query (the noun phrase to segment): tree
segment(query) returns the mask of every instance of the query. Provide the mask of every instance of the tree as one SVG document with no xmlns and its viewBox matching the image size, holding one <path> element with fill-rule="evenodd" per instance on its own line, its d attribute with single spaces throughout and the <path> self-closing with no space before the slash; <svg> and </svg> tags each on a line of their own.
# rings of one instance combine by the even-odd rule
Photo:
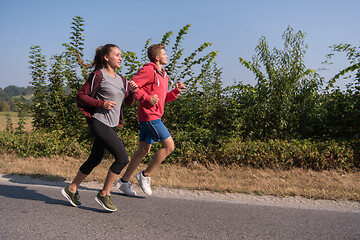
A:
<svg viewBox="0 0 360 240">
<path fill-rule="evenodd" d="M 196 92 L 197 86 L 200 80 L 205 78 L 205 75 L 209 73 L 210 69 L 212 69 L 211 64 L 213 64 L 218 53 L 217 51 L 211 51 L 207 53 L 203 52 L 213 44 L 209 42 L 204 43 L 186 57 L 184 55 L 185 50 L 181 45 L 185 35 L 187 34 L 191 26 L 190 25 L 186 25 L 178 32 L 174 42 L 172 42 L 173 31 L 166 32 L 163 36 L 161 42 L 165 44 L 169 50 L 168 51 L 169 58 L 168 63 L 164 68 L 166 70 L 167 74 L 172 81 L 183 81 L 187 86 L 187 92 L 192 91 Z M 120 70 L 125 72 L 124 74 L 127 79 L 131 79 L 142 66 L 149 61 L 147 57 L 147 50 L 153 40 L 149 39 L 145 43 L 145 45 L 141 52 L 141 57 L 137 57 L 136 52 L 126 51 L 123 50 L 123 68 Z M 136 115 L 137 104 L 135 104 L 131 107 L 125 106 L 126 122 L 125 121 L 126 126 L 136 130 L 138 126 Z M 173 114 L 171 118 L 174 122 L 179 119 L 174 116 L 178 115 L 171 110 L 167 110 L 169 114 Z M 169 108 L 172 110 L 177 103 L 171 103 Z M 196 72 L 196 66 L 200 66 L 200 70 Z"/>
<path fill-rule="evenodd" d="M 84 19 L 79 16 L 75 16 L 73 20 L 71 29 L 73 30 L 70 34 L 69 41 L 71 42 L 62 44 L 66 49 L 66 51 L 62 53 L 62 57 L 64 61 L 65 61 L 63 65 L 64 71 L 64 76 L 67 80 L 67 84 L 71 92 L 70 96 L 74 96 L 82 85 L 87 77 L 89 72 L 88 69 L 84 68 L 79 62 L 79 58 L 82 59 L 83 57 L 83 53 L 84 47 L 83 49 L 85 39 L 84 34 Z M 76 73 L 79 70 L 81 70 L 81 74 Z"/>
<path fill-rule="evenodd" d="M 64 43 L 65 52 L 52 56 L 49 61 L 49 71 L 45 63 L 45 56 L 42 55 L 40 47 L 36 46 L 32 48 L 31 54 L 32 84 L 35 90 L 34 105 L 34 124 L 47 130 L 61 129 L 62 133 L 68 136 L 76 135 L 84 136 L 85 119 L 81 112 L 77 109 L 75 99 L 76 94 L 88 76 L 89 70 L 83 67 L 79 62 L 83 57 L 84 35 L 84 20 L 78 16 L 73 18 L 72 26 L 72 30 L 69 43 Z M 207 86 L 201 80 L 211 78 L 219 72 L 217 68 L 212 65 L 218 52 L 214 50 L 204 54 L 206 49 L 212 45 L 212 43 L 204 43 L 186 57 L 184 53 L 185 49 L 181 46 L 185 35 L 189 32 L 190 25 L 186 25 L 179 31 L 173 44 L 171 46 L 173 32 L 169 31 L 163 35 L 162 42 L 169 47 L 171 57 L 166 69 L 170 79 L 183 81 L 195 92 L 198 86 Z M 147 49 L 151 43 L 151 39 L 148 39 L 138 58 L 135 52 L 123 51 L 123 66 L 121 70 L 129 81 L 140 68 L 144 64 L 148 62 L 147 57 Z M 125 114 L 125 124 L 128 129 L 138 129 L 138 124 L 136 114 L 136 105 L 131 107 L 126 107 Z M 206 119 L 212 119 L 211 111 L 215 111 L 209 102 L 206 108 L 211 112 L 206 114 Z M 194 70 L 197 65 L 199 70 Z M 210 94 L 211 90 L 207 90 Z"/>
<path fill-rule="evenodd" d="M 0 101 L 0 111 L 2 111 L 6 112 L 10 111 L 10 108 L 9 104 L 5 101 Z"/>
<path fill-rule="evenodd" d="M 324 95 L 323 108 L 325 113 L 324 120 L 323 120 L 328 129 L 328 135 L 334 138 L 342 138 L 347 139 L 355 138 L 360 139 L 360 121 L 359 123 L 360 114 L 360 47 L 355 47 L 350 44 L 341 44 L 337 44 L 330 47 L 332 52 L 328 54 L 326 63 L 330 63 L 333 56 L 337 53 L 345 53 L 348 61 L 349 61 L 349 66 L 342 70 L 328 81 L 327 90 L 331 90 Z M 340 91 L 339 87 L 334 87 L 334 83 L 342 77 L 352 79 L 352 80 L 346 87 L 346 91 Z M 355 73 L 355 75 L 351 74 Z"/>
<path fill-rule="evenodd" d="M 204 68 L 196 75 L 194 68 L 196 66 L 200 66 L 205 63 L 208 66 L 214 61 L 218 51 L 212 51 L 204 55 L 200 55 L 209 47 L 213 44 L 209 42 L 204 43 L 186 57 L 184 57 L 184 53 L 185 49 L 181 47 L 184 37 L 190 29 L 191 25 L 189 24 L 180 29 L 172 46 L 170 46 L 171 42 L 171 38 L 173 35 L 173 31 L 170 31 L 164 34 L 161 41 L 163 43 L 171 49 L 168 54 L 170 57 L 168 63 L 165 67 L 165 69 L 169 77 L 175 81 L 181 80 L 182 81 L 189 84 L 196 84 L 203 74 L 205 74 L 206 68 Z M 147 57 L 147 49 L 151 44 L 152 39 L 148 39 L 145 44 L 144 48 L 142 49 L 140 61 L 135 52 L 127 51 L 123 51 L 124 58 L 123 65 L 124 66 L 122 70 L 126 71 L 124 75 L 125 75 L 127 79 L 131 79 L 140 68 L 143 65 L 149 61 Z"/>
<path fill-rule="evenodd" d="M 75 135 L 84 132 L 84 120 L 82 114 L 76 107 L 75 96 L 87 77 L 87 69 L 79 67 L 77 55 L 83 56 L 84 35 L 83 20 L 81 17 L 74 17 L 72 24 L 72 31 L 70 35 L 70 42 L 62 44 L 66 48 L 64 52 L 50 57 L 50 65 L 48 71 L 45 58 L 41 53 L 41 49 L 38 45 L 31 48 L 29 64 L 32 71 L 32 85 L 34 89 L 33 109 L 34 119 L 33 124 L 36 129 L 43 129 L 48 130 L 61 129 L 70 135 Z"/>
<path fill-rule="evenodd" d="M 313 95 L 317 94 L 322 82 L 321 78 L 316 74 L 314 70 L 306 69 L 303 58 L 306 52 L 307 46 L 304 41 L 305 34 L 299 31 L 296 34 L 290 26 L 284 32 L 282 37 L 284 40 L 284 49 L 280 50 L 275 48 L 271 51 L 265 37 L 260 38 L 259 43 L 255 50 L 256 52 L 251 61 L 247 61 L 240 57 L 240 63 L 254 73 L 257 80 L 256 90 L 254 98 L 251 122 L 246 123 L 254 125 L 254 129 L 258 137 L 280 137 L 285 138 L 290 135 L 294 136 L 299 133 L 299 130 L 304 124 L 301 119 L 310 119 L 311 109 L 315 107 Z M 265 69 L 265 73 L 261 72 Z"/>
<path fill-rule="evenodd" d="M 63 72 L 64 66 L 64 61 L 61 56 L 54 55 L 51 59 L 51 67 L 48 73 L 49 85 L 49 93 L 47 99 L 50 111 L 50 115 L 48 120 L 49 124 L 49 129 L 57 129 L 68 128 L 65 123 L 68 116 L 68 110 L 66 106 L 65 107 L 66 102 L 66 98 L 65 85 L 66 81 L 65 76 L 66 76 Z"/>
<path fill-rule="evenodd" d="M 6 129 L 6 132 L 11 132 L 12 134 L 13 130 L 13 123 L 9 113 L 7 113 L 6 116 L 7 122 L 6 127 L 5 131 Z"/>
<path fill-rule="evenodd" d="M 347 78 L 352 78 L 351 73 L 355 71 L 355 76 L 353 82 L 355 91 L 360 91 L 360 46 L 356 48 L 350 44 L 337 44 L 332 46 L 331 45 L 332 53 L 327 54 L 327 58 L 328 60 L 326 62 L 331 64 L 331 60 L 335 53 L 335 52 L 339 52 L 346 53 L 347 60 L 349 61 L 349 66 L 342 70 L 332 78 L 329 80 L 327 88 L 333 87 L 335 82 L 342 76 L 347 76 Z"/>
<path fill-rule="evenodd" d="M 164 114 L 164 120 L 168 128 L 172 130 L 186 132 L 193 142 L 200 142 L 208 144 L 215 143 L 220 136 L 229 132 L 228 114 L 226 110 L 224 92 L 221 78 L 222 70 L 218 68 L 216 62 L 212 62 L 209 66 L 206 62 L 202 65 L 203 76 L 194 87 L 189 87 L 189 89 L 182 93 L 176 101 L 171 102 L 166 104 L 166 110 Z"/>
<path fill-rule="evenodd" d="M 18 98 L 14 100 L 18 108 L 18 123 L 16 129 L 16 133 L 19 134 L 23 134 L 25 131 L 25 110 L 23 106 L 23 103 L 22 98 Z"/>
<path fill-rule="evenodd" d="M 82 64 L 79 63 L 79 57 L 82 58 L 83 54 L 85 37 L 84 32 L 84 20 L 81 16 L 76 16 L 71 20 L 73 20 L 69 39 L 69 43 L 64 43 L 65 51 L 61 55 L 61 67 L 60 71 L 67 89 L 68 91 L 64 98 L 63 107 L 63 113 L 65 117 L 63 121 L 63 126 L 69 135 L 80 135 L 84 137 L 87 137 L 86 125 L 84 121 L 84 117 L 77 107 L 75 100 L 76 94 L 87 78 L 89 73 L 89 69 L 84 68 Z"/>
<path fill-rule="evenodd" d="M 33 87 L 34 93 L 32 108 L 33 112 L 33 125 L 35 129 L 44 128 L 48 128 L 47 120 L 49 117 L 49 113 L 47 97 L 46 84 L 46 69 L 47 67 L 45 57 L 46 56 L 42 55 L 40 46 L 32 46 L 30 53 L 30 62 L 29 60 L 30 65 L 32 80 L 30 83 Z"/>
</svg>

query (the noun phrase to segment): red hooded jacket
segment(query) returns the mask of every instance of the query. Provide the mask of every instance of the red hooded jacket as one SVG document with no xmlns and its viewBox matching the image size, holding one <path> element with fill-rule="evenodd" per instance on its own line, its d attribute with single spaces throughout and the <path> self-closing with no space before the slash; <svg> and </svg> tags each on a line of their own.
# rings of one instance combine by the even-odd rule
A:
<svg viewBox="0 0 360 240">
<path fill-rule="evenodd" d="M 161 118 L 164 112 L 165 102 L 170 102 L 176 99 L 179 95 L 180 91 L 176 88 L 169 92 L 168 91 L 168 83 L 169 79 L 164 69 L 160 72 L 157 67 L 153 62 L 151 62 L 144 65 L 136 74 L 132 79 L 138 86 L 135 96 L 135 100 L 139 101 L 138 114 L 138 121 L 149 121 L 156 120 Z M 155 106 L 151 106 L 150 102 L 151 98 L 155 93 L 158 96 L 159 100 Z"/>
</svg>

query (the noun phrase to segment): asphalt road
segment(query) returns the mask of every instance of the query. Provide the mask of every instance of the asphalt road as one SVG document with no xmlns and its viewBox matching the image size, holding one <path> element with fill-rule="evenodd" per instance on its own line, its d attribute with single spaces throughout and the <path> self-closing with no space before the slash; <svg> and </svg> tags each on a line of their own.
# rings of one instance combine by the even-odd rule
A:
<svg viewBox="0 0 360 240">
<path fill-rule="evenodd" d="M 202 199 L 191 199 L 178 197 L 154 196 L 148 197 L 142 194 L 137 197 L 128 197 L 114 191 L 114 201 L 119 210 L 113 213 L 106 212 L 93 200 L 99 189 L 95 187 L 81 187 L 80 192 L 82 206 L 78 208 L 72 207 L 60 193 L 62 186 L 66 183 L 36 182 L 30 183 L 25 179 L 6 176 L 6 180 L 0 178 L 0 239 L 25 239 L 29 240 L 36 239 L 208 239 L 305 239 L 339 239 L 343 240 L 354 239 L 360 239 L 360 210 L 323 209 L 255 204 L 244 202 L 217 201 Z"/>
</svg>

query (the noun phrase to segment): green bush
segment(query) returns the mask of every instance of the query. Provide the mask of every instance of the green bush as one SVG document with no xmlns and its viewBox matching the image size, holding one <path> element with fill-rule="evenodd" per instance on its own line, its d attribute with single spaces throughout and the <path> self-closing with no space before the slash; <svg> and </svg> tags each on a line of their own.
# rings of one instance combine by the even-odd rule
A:
<svg viewBox="0 0 360 240">
<path fill-rule="evenodd" d="M 44 156 L 48 157 L 57 155 L 76 156 L 80 156 L 84 154 L 89 151 L 89 145 L 86 141 L 78 143 L 78 139 L 67 137 L 69 136 L 64 135 L 62 131 L 57 130 L 52 132 L 37 131 L 31 132 L 25 132 L 21 134 L 14 133 L 8 132 L 0 132 L 0 146 L 3 151 L 16 154 L 22 157 L 29 156 L 39 157 Z"/>
<path fill-rule="evenodd" d="M 359 159 L 355 158 L 355 152 L 351 144 L 347 143 L 341 143 L 333 141 L 317 142 L 312 142 L 308 140 L 289 140 L 291 141 L 281 140 L 255 141 L 242 141 L 239 139 L 234 138 L 222 143 L 222 146 L 217 153 L 217 161 L 221 164 L 225 165 L 234 164 L 241 166 L 249 166 L 259 168 L 279 168 L 283 169 L 298 168 L 304 168 L 316 170 L 339 169 L 349 169 L 359 167 Z"/>
<path fill-rule="evenodd" d="M 307 140 L 277 140 L 259 141 L 243 140 L 239 138 L 221 139 L 211 142 L 205 141 L 201 141 L 201 132 L 198 132 L 198 141 L 193 141 L 194 135 L 181 131 L 173 133 L 173 137 L 175 144 L 175 150 L 165 161 L 166 163 L 187 165 L 197 163 L 205 165 L 212 164 L 218 164 L 224 166 L 236 165 L 239 166 L 247 166 L 257 168 L 278 168 L 282 169 L 301 168 L 317 170 L 340 169 L 348 170 L 360 167 L 358 143 L 341 142 L 331 141 L 318 142 Z M 50 132 L 35 131 L 20 134 L 2 131 L 0 134 L 0 146 L 3 151 L 16 154 L 22 157 L 29 156 L 37 157 L 46 156 L 64 155 L 73 157 L 88 155 L 91 148 L 92 140 L 81 140 L 76 137 L 69 137 L 61 131 L 57 130 Z M 117 134 L 123 142 L 129 154 L 129 158 L 136 151 L 138 143 L 138 132 L 131 131 L 121 127 Z M 146 164 L 159 148 L 161 144 L 155 143 L 148 155 L 144 160 Z"/>
</svg>

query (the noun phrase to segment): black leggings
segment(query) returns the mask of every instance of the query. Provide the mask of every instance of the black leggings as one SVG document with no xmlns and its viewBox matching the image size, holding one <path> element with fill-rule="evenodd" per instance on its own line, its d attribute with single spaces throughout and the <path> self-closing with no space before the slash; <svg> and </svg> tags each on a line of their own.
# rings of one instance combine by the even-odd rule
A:
<svg viewBox="0 0 360 240">
<path fill-rule="evenodd" d="M 93 118 L 89 122 L 90 131 L 95 139 L 92 148 L 91 153 L 87 160 L 83 163 L 79 170 L 85 175 L 89 175 L 94 168 L 99 165 L 106 152 L 107 151 L 114 156 L 115 160 L 113 164 L 111 165 L 110 170 L 114 173 L 118 175 L 121 173 L 122 169 L 126 166 L 129 161 L 127 152 L 122 142 L 118 137 L 116 133 L 118 128 L 116 127 L 110 127 Z"/>
</svg>

